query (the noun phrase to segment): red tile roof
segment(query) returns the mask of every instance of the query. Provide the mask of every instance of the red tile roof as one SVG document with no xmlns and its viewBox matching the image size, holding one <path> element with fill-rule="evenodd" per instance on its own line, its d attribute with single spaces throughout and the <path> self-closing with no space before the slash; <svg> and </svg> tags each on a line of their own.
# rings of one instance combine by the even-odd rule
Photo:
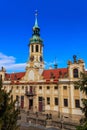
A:
<svg viewBox="0 0 87 130">
<path fill-rule="evenodd" d="M 25 72 L 21 72 L 17 73 L 6 74 L 8 73 L 5 74 L 5 79 L 8 80 L 20 80 L 25 74 Z"/>
<path fill-rule="evenodd" d="M 55 82 L 57 82 L 60 77 L 63 78 L 66 76 L 67 76 L 68 72 L 68 69 L 66 68 L 57 68 L 59 69 L 54 69 L 44 70 L 42 74 L 43 78 L 48 82 L 50 82 L 50 79 L 54 79 Z M 25 74 L 25 72 L 21 72 L 17 73 L 12 73 L 10 74 L 6 73 L 5 75 L 5 79 L 8 80 L 20 80 Z"/>
<path fill-rule="evenodd" d="M 68 69 L 66 68 L 57 68 L 59 69 L 54 69 L 44 70 L 42 75 L 44 79 L 49 80 L 52 78 L 55 80 L 59 80 L 57 79 L 61 77 L 64 78 L 66 75 L 67 77 L 68 71 Z"/>
</svg>

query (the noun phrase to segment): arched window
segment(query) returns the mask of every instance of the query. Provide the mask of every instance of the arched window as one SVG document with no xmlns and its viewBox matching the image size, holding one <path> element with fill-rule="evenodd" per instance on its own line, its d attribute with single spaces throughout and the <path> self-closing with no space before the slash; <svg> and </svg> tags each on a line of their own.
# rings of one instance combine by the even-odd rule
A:
<svg viewBox="0 0 87 130">
<path fill-rule="evenodd" d="M 78 69 L 73 69 L 73 76 L 74 78 L 78 78 Z"/>
<path fill-rule="evenodd" d="M 32 44 L 31 49 L 32 53 L 34 51 L 33 46 Z"/>
<path fill-rule="evenodd" d="M 36 45 L 36 52 L 38 52 L 39 48 L 38 50 L 38 45 Z"/>
</svg>

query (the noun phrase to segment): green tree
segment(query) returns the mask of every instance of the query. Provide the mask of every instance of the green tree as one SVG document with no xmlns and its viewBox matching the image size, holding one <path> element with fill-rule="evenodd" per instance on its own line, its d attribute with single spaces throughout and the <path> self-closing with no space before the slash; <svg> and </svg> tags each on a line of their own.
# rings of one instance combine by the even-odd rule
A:
<svg viewBox="0 0 87 130">
<path fill-rule="evenodd" d="M 16 101 L 13 101 L 12 97 L 11 96 L 12 89 L 8 94 L 3 88 L 2 81 L 1 77 L 0 79 L 0 130 L 18 130 L 17 121 L 19 113 L 19 109 L 15 109 L 15 105 Z"/>
<path fill-rule="evenodd" d="M 82 112 L 84 115 L 84 116 L 82 119 L 81 117 L 80 124 L 77 128 L 77 130 L 87 130 L 87 73 L 81 73 L 80 79 L 77 81 L 73 83 L 77 86 L 77 88 L 81 89 L 79 90 L 81 91 L 85 94 L 86 98 L 81 99 L 82 101 L 82 107 L 80 107 L 82 111 Z"/>
</svg>

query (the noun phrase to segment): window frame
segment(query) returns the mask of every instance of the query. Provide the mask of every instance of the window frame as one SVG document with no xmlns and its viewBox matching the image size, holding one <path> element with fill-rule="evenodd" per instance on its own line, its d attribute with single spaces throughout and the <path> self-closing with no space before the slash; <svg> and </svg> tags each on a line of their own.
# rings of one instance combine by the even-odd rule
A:
<svg viewBox="0 0 87 130">
<path fill-rule="evenodd" d="M 16 87 L 17 91 L 19 88 L 18 84 Z"/>
<path fill-rule="evenodd" d="M 58 90 L 58 86 L 54 86 L 54 90 Z"/>
<path fill-rule="evenodd" d="M 50 86 L 47 86 L 47 90 L 51 89 L 50 88 Z"/>
<path fill-rule="evenodd" d="M 67 90 L 67 86 L 63 86 L 63 90 Z"/>
<path fill-rule="evenodd" d="M 80 90 L 79 89 L 77 86 L 74 86 L 75 91 L 76 90 Z"/>
<path fill-rule="evenodd" d="M 47 97 L 47 105 L 50 105 L 50 97 Z"/>
<path fill-rule="evenodd" d="M 34 52 L 34 47 L 35 46 L 31 45 L 31 51 Z"/>
<path fill-rule="evenodd" d="M 80 108 L 80 100 L 79 99 L 75 99 L 75 108 Z"/>
<path fill-rule="evenodd" d="M 56 98 L 55 96 L 54 101 L 55 106 L 58 106 L 59 102 L 57 96 Z"/>
<path fill-rule="evenodd" d="M 24 90 L 24 86 L 22 86 L 22 90 Z"/>
<path fill-rule="evenodd" d="M 39 90 L 42 90 L 42 86 L 39 86 Z"/>
<path fill-rule="evenodd" d="M 39 45 L 36 45 L 36 52 L 39 52 Z"/>
<path fill-rule="evenodd" d="M 68 107 L 68 99 L 66 98 L 64 98 L 64 107 Z"/>
<path fill-rule="evenodd" d="M 79 73 L 78 68 L 74 68 L 73 71 L 73 78 L 78 78 L 79 77 Z"/>
</svg>

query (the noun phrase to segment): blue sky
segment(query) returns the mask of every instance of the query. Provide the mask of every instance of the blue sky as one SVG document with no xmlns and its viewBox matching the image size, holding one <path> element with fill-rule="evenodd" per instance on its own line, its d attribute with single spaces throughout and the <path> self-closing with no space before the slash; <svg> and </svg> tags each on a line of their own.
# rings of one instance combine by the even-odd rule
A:
<svg viewBox="0 0 87 130">
<path fill-rule="evenodd" d="M 78 59 L 80 58 L 84 60 L 86 64 L 86 69 L 87 67 L 87 4 L 86 0 L 0 0 L 0 67 L 3 66 L 6 68 L 7 72 L 16 72 L 25 71 L 25 67 L 28 57 L 28 46 L 29 40 L 32 35 L 32 28 L 34 24 L 35 17 L 34 16 L 36 8 L 38 11 L 38 23 L 40 27 L 41 31 L 40 33 L 42 38 L 44 41 L 44 59 L 46 67 L 47 68 L 51 66 L 53 67 L 54 62 L 56 56 L 56 60 L 59 68 L 66 67 L 67 67 L 67 61 L 69 60 L 73 60 L 73 55 L 76 54 Z"/>
</svg>

